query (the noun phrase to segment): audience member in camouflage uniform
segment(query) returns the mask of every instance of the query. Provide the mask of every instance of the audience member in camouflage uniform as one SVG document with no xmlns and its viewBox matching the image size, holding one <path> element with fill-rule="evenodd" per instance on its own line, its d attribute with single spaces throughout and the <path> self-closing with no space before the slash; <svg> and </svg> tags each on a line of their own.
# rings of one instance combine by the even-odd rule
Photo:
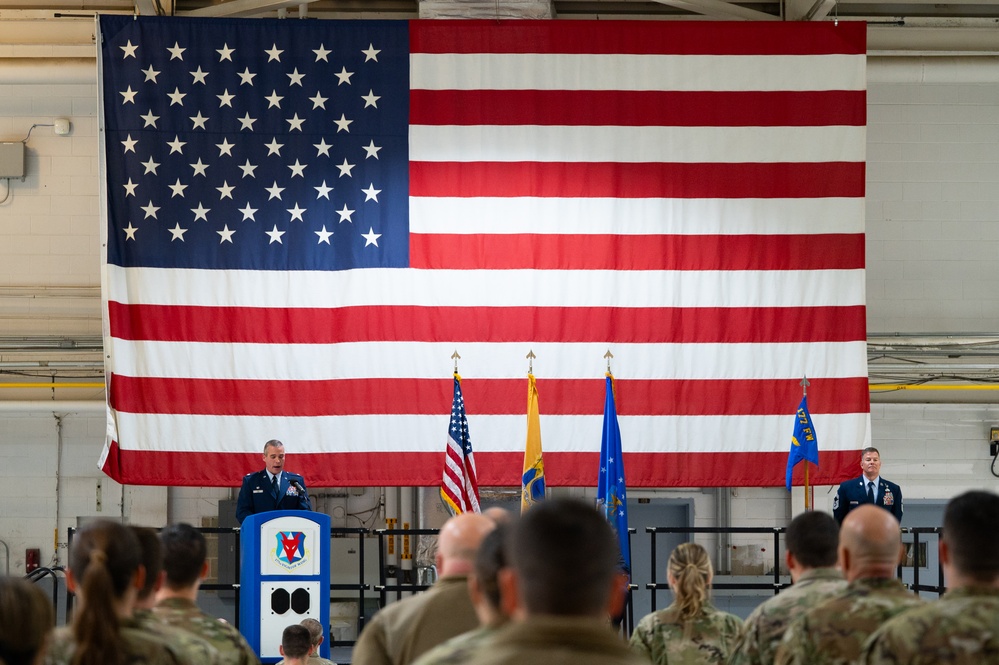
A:
<svg viewBox="0 0 999 665">
<path fill-rule="evenodd" d="M 142 553 L 142 562 L 145 572 L 144 585 L 138 592 L 133 616 L 138 626 L 172 645 L 183 655 L 185 662 L 195 665 L 219 665 L 219 654 L 208 642 L 189 632 L 170 626 L 156 618 L 151 611 L 156 601 L 156 594 L 162 586 L 164 574 L 162 568 L 162 546 L 157 532 L 149 527 L 129 527 L 138 539 Z"/>
<path fill-rule="evenodd" d="M 468 593 L 467 577 L 473 566 L 476 553 L 485 535 L 496 527 L 494 521 L 478 513 L 462 513 L 448 520 L 440 531 L 435 559 L 440 578 L 431 588 L 420 594 L 391 603 L 376 613 L 361 632 L 352 654 L 352 664 L 357 665 L 407 665 L 430 649 L 455 636 L 477 627 L 478 623 Z"/>
<path fill-rule="evenodd" d="M 259 662 L 255 653 L 240 633 L 233 626 L 203 612 L 196 603 L 199 586 L 208 571 L 206 542 L 203 535 L 191 526 L 183 523 L 168 527 L 159 534 L 164 549 L 163 560 L 165 575 L 165 583 L 158 593 L 153 613 L 156 618 L 172 626 L 194 634 L 209 643 L 219 654 L 219 662 L 224 665 L 252 665 Z"/>
<path fill-rule="evenodd" d="M 301 621 L 299 625 L 305 628 L 309 633 L 311 646 L 306 663 L 308 665 L 337 665 L 328 659 L 322 658 L 319 654 L 319 648 L 325 638 L 324 631 L 322 624 L 315 619 L 307 618 Z M 281 659 L 276 665 L 289 665 L 285 659 Z"/>
<path fill-rule="evenodd" d="M 667 568 L 667 577 L 675 599 L 669 607 L 645 616 L 635 628 L 630 641 L 631 649 L 657 665 L 692 665 L 702 663 L 725 663 L 737 640 L 743 622 L 736 616 L 716 609 L 709 603 L 708 594 L 713 572 L 709 557 L 703 547 L 695 543 L 682 543 L 671 553 Z"/>
<path fill-rule="evenodd" d="M 413 665 L 443 665 L 463 662 L 478 649 L 480 645 L 509 620 L 502 608 L 499 587 L 499 571 L 507 565 L 504 549 L 504 542 L 509 529 L 507 521 L 498 523 L 497 528 L 485 536 L 481 544 L 475 560 L 475 567 L 468 579 L 470 597 L 480 624 L 478 628 L 452 638 L 425 653 L 416 660 Z"/>
<path fill-rule="evenodd" d="M 49 634 L 55 621 L 54 610 L 51 602 L 37 585 L 21 578 L 0 576 L 0 662 L 9 665 L 34 665 L 39 663 Z"/>
<path fill-rule="evenodd" d="M 619 554 L 616 536 L 604 517 L 591 504 L 565 499 L 550 499 L 534 506 L 510 527 L 504 546 L 504 555 L 511 564 L 499 572 L 500 606 L 512 619 L 484 640 L 477 649 L 463 656 L 453 655 L 449 662 L 464 665 L 556 665 L 563 662 L 578 665 L 643 665 L 643 660 L 629 651 L 626 644 L 610 627 L 608 617 L 618 613 L 624 602 L 617 565 Z"/>
<path fill-rule="evenodd" d="M 792 520 L 787 530 L 785 538 L 786 551 L 785 558 L 793 582 L 792 586 L 758 606 L 745 621 L 739 640 L 729 660 L 729 665 L 772 665 L 778 645 L 791 621 L 819 603 L 845 588 L 846 582 L 836 567 L 839 526 L 829 514 L 817 511 L 806 511 Z"/>
<path fill-rule="evenodd" d="M 892 514 L 871 504 L 856 507 L 844 519 L 840 533 L 839 560 L 849 584 L 845 590 L 816 606 L 791 623 L 778 649 L 775 662 L 781 665 L 836 665 L 858 662 L 863 643 L 882 623 L 908 609 L 921 605 L 924 601 L 908 591 L 893 575 L 903 551 L 899 523 Z"/>
<path fill-rule="evenodd" d="M 131 665 L 182 665 L 187 661 L 170 644 L 140 628 L 133 617 L 137 586 L 140 580 L 141 549 L 135 534 L 125 526 L 106 520 L 97 520 L 83 527 L 76 535 L 70 554 L 70 565 L 66 573 L 67 588 L 76 595 L 77 604 L 74 610 L 72 625 L 56 630 L 47 651 L 45 662 L 49 665 L 105 665 L 111 663 L 127 663 Z"/>
<path fill-rule="evenodd" d="M 865 662 L 874 665 L 901 663 L 959 665 L 999 663 L 999 522 L 999 496 L 990 492 L 970 491 L 950 501 L 944 515 L 943 533 L 939 547 L 940 561 L 944 569 L 948 590 L 940 600 L 907 612 L 887 623 L 872 636 L 865 647 Z"/>
</svg>

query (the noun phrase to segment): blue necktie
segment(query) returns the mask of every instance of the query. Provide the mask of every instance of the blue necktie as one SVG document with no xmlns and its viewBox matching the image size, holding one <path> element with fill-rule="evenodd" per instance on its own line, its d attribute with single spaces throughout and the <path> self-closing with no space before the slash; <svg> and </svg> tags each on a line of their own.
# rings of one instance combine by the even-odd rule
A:
<svg viewBox="0 0 999 665">
<path fill-rule="evenodd" d="M 272 478 L 271 482 L 272 494 L 275 499 L 279 498 L 278 497 L 278 478 L 275 474 Z"/>
<path fill-rule="evenodd" d="M 874 482 L 869 480 L 868 484 L 867 495 L 868 499 L 871 503 L 875 503 Z"/>
</svg>

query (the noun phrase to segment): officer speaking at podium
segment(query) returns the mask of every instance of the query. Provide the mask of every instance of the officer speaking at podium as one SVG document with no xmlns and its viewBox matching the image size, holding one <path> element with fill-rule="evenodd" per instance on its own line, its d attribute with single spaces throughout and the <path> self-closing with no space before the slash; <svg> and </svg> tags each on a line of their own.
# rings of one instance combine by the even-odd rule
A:
<svg viewBox="0 0 999 665">
<path fill-rule="evenodd" d="M 240 525 L 248 515 L 275 510 L 312 510 L 302 476 L 284 471 L 285 451 L 283 443 L 277 440 L 266 441 L 263 452 L 264 469 L 247 475 L 243 479 L 237 502 L 236 516 Z"/>
</svg>

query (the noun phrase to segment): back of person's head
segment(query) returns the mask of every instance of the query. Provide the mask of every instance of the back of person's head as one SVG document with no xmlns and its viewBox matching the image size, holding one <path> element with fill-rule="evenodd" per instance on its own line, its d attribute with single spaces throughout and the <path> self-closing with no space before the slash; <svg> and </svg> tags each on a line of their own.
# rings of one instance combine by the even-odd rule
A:
<svg viewBox="0 0 999 665">
<path fill-rule="evenodd" d="M 670 578 L 673 583 L 674 603 L 678 611 L 679 618 L 685 622 L 701 614 L 708 597 L 709 587 L 713 574 L 712 564 L 705 549 L 697 543 L 688 542 L 681 544 L 674 549 L 670 556 L 667 567 Z"/>
<path fill-rule="evenodd" d="M 438 537 L 438 549 L 436 557 L 440 575 L 467 574 L 471 569 L 483 538 L 496 527 L 496 522 L 478 513 L 467 512 L 455 516 L 446 521 L 442 527 Z"/>
<path fill-rule="evenodd" d="M 283 632 L 281 644 L 284 656 L 289 659 L 300 659 L 306 656 L 310 652 L 312 645 L 310 633 L 307 628 L 299 624 L 293 624 L 285 628 Z"/>
<path fill-rule="evenodd" d="M 970 491 L 953 498 L 946 506 L 943 523 L 943 538 L 947 545 L 953 566 L 962 574 L 982 583 L 991 583 L 999 579 L 999 527 L 999 495 L 985 491 Z"/>
<path fill-rule="evenodd" d="M 11 577 L 0 577 L 0 663 L 7 665 L 34 665 L 44 648 L 47 637 L 54 624 L 54 611 L 51 603 L 44 593 L 34 584 L 21 578 Z"/>
<path fill-rule="evenodd" d="M 318 620 L 311 618 L 306 618 L 299 623 L 309 631 L 311 647 L 318 646 L 324 637 L 324 632 L 323 625 Z"/>
<path fill-rule="evenodd" d="M 505 548 L 505 542 L 510 528 L 509 524 L 499 523 L 496 528 L 485 536 L 481 543 L 477 554 L 473 573 L 480 591 L 493 609 L 499 610 L 501 605 L 499 575 L 499 571 L 507 565 L 507 558 Z"/>
<path fill-rule="evenodd" d="M 129 528 L 136 536 L 140 545 L 142 557 L 141 561 L 145 571 L 144 586 L 139 590 L 138 599 L 142 601 L 150 598 L 156 590 L 156 584 L 162 571 L 163 560 L 162 547 L 159 537 L 155 530 L 147 527 L 130 526 Z"/>
<path fill-rule="evenodd" d="M 176 590 L 190 587 L 199 581 L 207 555 L 207 546 L 204 536 L 190 524 L 181 523 L 164 528 L 159 535 L 163 546 L 163 568 L 166 574 L 166 585 L 171 589 Z"/>
<path fill-rule="evenodd" d="M 517 574 L 522 605 L 530 615 L 583 616 L 605 616 L 617 570 L 619 556 L 616 536 L 604 517 L 590 504 L 568 499 L 550 499 L 534 505 L 512 526 L 507 542 L 507 555 Z"/>
<path fill-rule="evenodd" d="M 840 530 L 839 549 L 844 575 L 848 581 L 863 578 L 893 577 L 902 550 L 900 525 L 892 513 L 872 504 L 863 504 L 849 512 L 844 519 Z"/>
<path fill-rule="evenodd" d="M 72 630 L 76 645 L 72 665 L 116 665 L 123 662 L 124 656 L 119 644 L 120 623 L 116 608 L 124 598 L 141 564 L 142 551 L 135 533 L 121 524 L 107 520 L 95 520 L 79 530 L 74 538 L 69 557 L 70 571 L 75 583 L 78 602 L 73 615 Z"/>
<path fill-rule="evenodd" d="M 832 567 L 836 564 L 839 535 L 839 526 L 833 517 L 826 513 L 818 511 L 808 511 L 795 517 L 787 528 L 785 539 L 787 551 L 793 555 L 800 565 L 809 568 Z"/>
</svg>

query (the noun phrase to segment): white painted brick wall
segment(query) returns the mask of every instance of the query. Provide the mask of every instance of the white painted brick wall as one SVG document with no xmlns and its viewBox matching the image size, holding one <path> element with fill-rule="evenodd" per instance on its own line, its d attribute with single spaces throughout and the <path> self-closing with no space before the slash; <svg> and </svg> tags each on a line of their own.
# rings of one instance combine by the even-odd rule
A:
<svg viewBox="0 0 999 665">
<path fill-rule="evenodd" d="M 867 208 L 868 257 L 868 330 L 878 332 L 967 331 L 999 331 L 999 270 L 995 269 L 999 248 L 999 87 L 994 83 L 917 83 L 885 81 L 890 77 L 874 76 L 868 92 L 868 167 Z M 873 59 L 868 66 L 877 74 L 880 63 Z"/>
<path fill-rule="evenodd" d="M 868 328 L 873 331 L 999 331 L 999 137 L 999 84 L 924 84 L 883 82 L 874 77 L 868 92 L 867 274 Z M 99 281 L 97 169 L 97 93 L 95 85 L 0 85 L 0 140 L 21 140 L 32 123 L 48 123 L 55 116 L 68 116 L 74 125 L 71 137 L 54 137 L 50 128 L 37 127 L 28 144 L 28 174 L 24 182 L 14 181 L 9 202 L 0 206 L 0 285 L 98 285 Z M 96 415 L 64 417 L 58 525 L 55 521 L 56 439 L 54 419 L 50 415 L 2 414 L 0 418 L 0 538 L 10 546 L 12 571 L 23 571 L 24 548 L 40 546 L 44 563 L 52 558 L 54 528 L 61 538 L 80 515 L 121 514 L 138 523 L 192 522 L 215 515 L 217 500 L 231 496 L 228 488 L 129 488 L 125 490 L 99 473 L 95 465 L 103 443 L 104 420 Z M 902 484 L 906 499 L 949 497 L 968 488 L 997 488 L 986 458 L 988 425 L 999 424 L 999 405 L 897 405 L 877 404 L 872 407 L 873 436 L 884 457 L 884 476 Z M 790 495 L 782 488 L 736 488 L 732 506 L 733 525 L 770 526 L 799 511 L 800 491 Z M 693 498 L 696 526 L 714 526 L 714 495 L 694 490 L 667 490 L 656 496 Z M 41 308 L 34 332 L 99 333 L 99 315 L 88 322 L 47 321 Z M 833 494 L 818 487 L 816 506 L 829 509 Z M 101 484 L 102 512 L 96 513 L 97 483 Z M 0 318 L 0 333 L 11 334 L 15 330 Z"/>
</svg>

